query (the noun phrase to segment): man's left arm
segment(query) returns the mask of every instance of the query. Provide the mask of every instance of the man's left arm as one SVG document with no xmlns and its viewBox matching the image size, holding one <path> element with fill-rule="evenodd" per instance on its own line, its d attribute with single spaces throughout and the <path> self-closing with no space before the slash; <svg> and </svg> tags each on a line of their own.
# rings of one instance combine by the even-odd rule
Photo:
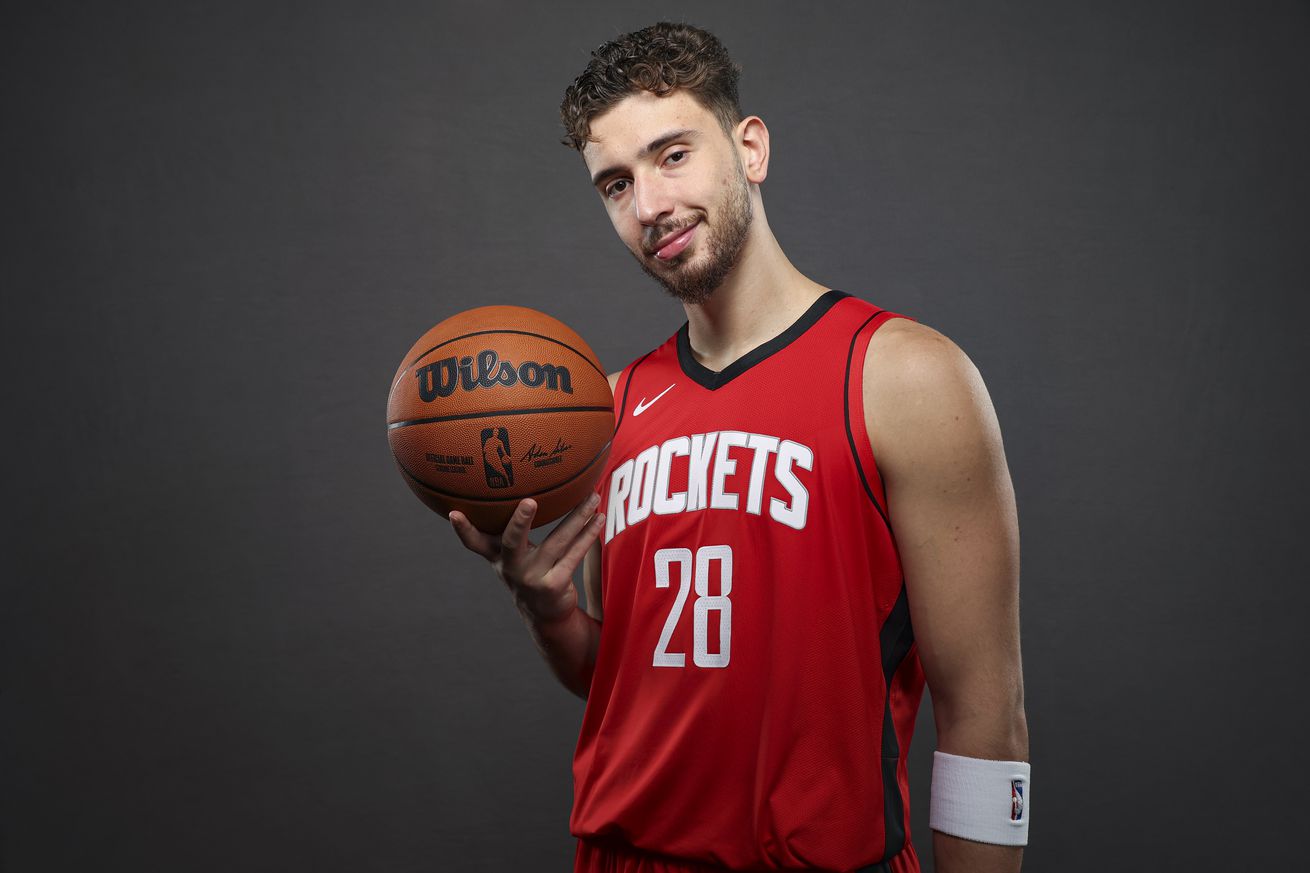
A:
<svg viewBox="0 0 1310 873">
<path fill-rule="evenodd" d="M 1028 761 L 1028 749 L 1019 637 L 1019 540 L 1015 499 L 995 413 L 981 376 L 965 354 L 946 337 L 919 323 L 894 318 L 873 334 L 865 360 L 864 396 L 867 431 L 885 485 L 886 507 L 904 571 L 912 624 L 933 705 L 940 752 L 993 761 Z M 1023 848 L 970 841 L 934 831 L 934 856 L 939 873 L 1018 871 Z"/>
</svg>

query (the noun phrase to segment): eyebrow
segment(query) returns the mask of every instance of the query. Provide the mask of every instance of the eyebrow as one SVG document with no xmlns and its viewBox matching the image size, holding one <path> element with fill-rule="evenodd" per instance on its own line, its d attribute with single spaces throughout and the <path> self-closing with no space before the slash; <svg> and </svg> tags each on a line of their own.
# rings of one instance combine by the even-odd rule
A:
<svg viewBox="0 0 1310 873">
<path fill-rule="evenodd" d="M 674 141 L 685 138 L 693 138 L 698 135 L 698 131 L 684 128 L 665 133 L 648 143 L 637 155 L 638 159 L 646 157 Z M 594 187 L 604 180 L 623 171 L 625 167 L 621 165 L 615 165 L 597 172 L 591 180 Z"/>
</svg>

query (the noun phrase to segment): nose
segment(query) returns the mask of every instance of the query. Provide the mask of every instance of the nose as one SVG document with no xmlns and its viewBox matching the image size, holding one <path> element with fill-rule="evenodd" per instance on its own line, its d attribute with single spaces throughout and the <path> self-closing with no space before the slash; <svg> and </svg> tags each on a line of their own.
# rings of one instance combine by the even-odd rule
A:
<svg viewBox="0 0 1310 873">
<path fill-rule="evenodd" d="M 657 175 L 652 174 L 633 179 L 633 195 L 632 200 L 638 221 L 645 226 L 653 226 L 674 212 L 673 200 L 669 186 Z"/>
</svg>

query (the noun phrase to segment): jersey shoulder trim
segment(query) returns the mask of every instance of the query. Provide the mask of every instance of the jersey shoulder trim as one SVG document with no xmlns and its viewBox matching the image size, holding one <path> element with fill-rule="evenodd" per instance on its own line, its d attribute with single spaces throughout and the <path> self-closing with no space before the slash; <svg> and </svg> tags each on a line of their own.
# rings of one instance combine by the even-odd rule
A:
<svg viewBox="0 0 1310 873">
<path fill-rule="evenodd" d="M 886 508 L 885 485 L 873 454 L 866 422 L 863 394 L 864 364 L 869 344 L 874 333 L 884 324 L 893 318 L 915 319 L 868 304 L 873 311 L 853 332 L 850 342 L 844 380 L 844 412 L 847 437 L 863 489 L 883 520 L 889 532 L 893 531 Z"/>
<path fill-rule="evenodd" d="M 629 391 L 633 377 L 637 369 L 644 361 L 658 350 L 658 348 L 648 352 L 624 368 L 616 382 L 616 390 L 621 384 L 621 392 L 616 392 L 616 398 L 621 398 L 617 405 L 614 432 L 616 436 L 626 417 L 626 412 Z"/>
</svg>

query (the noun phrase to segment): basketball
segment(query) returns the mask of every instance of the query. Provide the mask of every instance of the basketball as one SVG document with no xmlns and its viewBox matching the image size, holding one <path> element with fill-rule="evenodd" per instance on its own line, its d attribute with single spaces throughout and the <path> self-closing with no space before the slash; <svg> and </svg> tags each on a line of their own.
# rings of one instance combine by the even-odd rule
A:
<svg viewBox="0 0 1310 873">
<path fill-rule="evenodd" d="M 393 379 L 387 405 L 387 433 L 392 454 L 406 483 L 422 502 L 444 517 L 456 509 L 484 532 L 501 533 L 520 500 L 531 497 L 538 503 L 533 528 L 559 518 L 587 497 L 603 471 L 614 431 L 613 396 L 604 370 L 594 352 L 578 334 L 557 319 L 530 308 L 494 304 L 467 310 L 444 320 L 425 333 L 405 355 Z"/>
</svg>

